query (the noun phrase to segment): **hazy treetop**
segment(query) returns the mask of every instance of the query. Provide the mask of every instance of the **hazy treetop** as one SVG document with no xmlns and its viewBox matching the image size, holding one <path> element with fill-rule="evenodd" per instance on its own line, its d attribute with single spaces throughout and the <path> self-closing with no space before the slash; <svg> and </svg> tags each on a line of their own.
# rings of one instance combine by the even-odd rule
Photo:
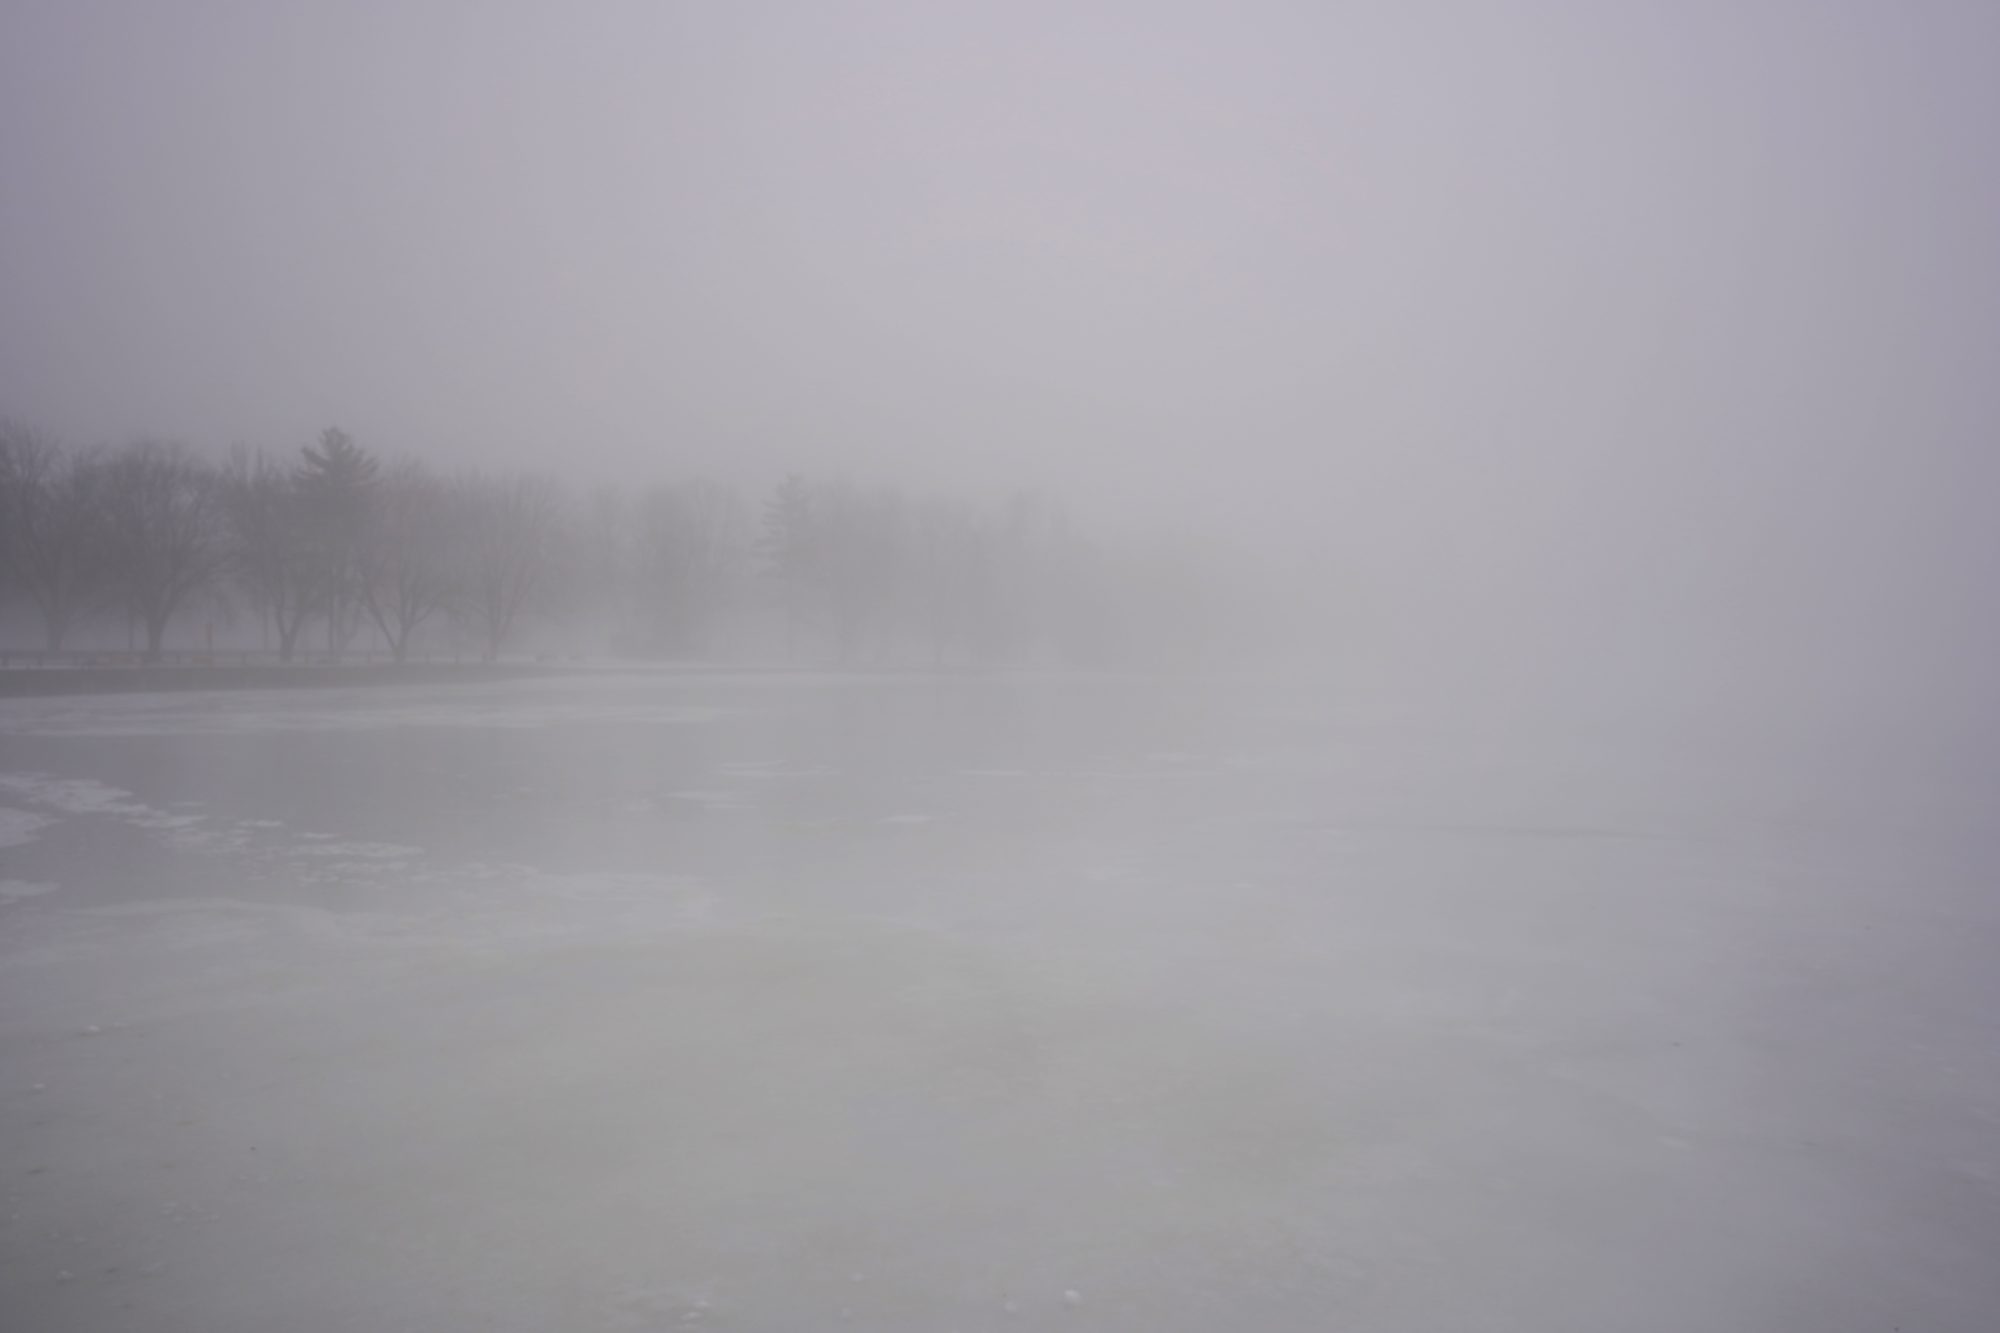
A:
<svg viewBox="0 0 2000 1333">
<path fill-rule="evenodd" d="M 1328 546 L 1386 602 L 1416 588 L 1469 613 L 1595 615 L 1618 605 L 1730 619 L 1892 617 L 1917 602 L 1956 615 L 1991 547 L 1975 497 L 1994 493 L 2000 357 L 2000 8 L 1970 3 L 1166 4 L 153 3 L 13 0 L 0 22 L 0 405 L 76 438 L 152 432 L 296 447 L 334 421 L 375 446 L 450 462 L 558 459 L 573 470 L 855 468 L 984 485 L 1041 482 L 1145 511 L 1190 511 Z"/>
</svg>

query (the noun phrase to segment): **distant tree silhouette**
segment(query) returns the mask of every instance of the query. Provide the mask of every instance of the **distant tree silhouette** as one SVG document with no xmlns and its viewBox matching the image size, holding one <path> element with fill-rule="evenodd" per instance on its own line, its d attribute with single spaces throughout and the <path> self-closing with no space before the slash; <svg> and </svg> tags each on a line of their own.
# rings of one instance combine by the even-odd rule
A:
<svg viewBox="0 0 2000 1333">
<path fill-rule="evenodd" d="M 224 553 L 220 474 L 176 444 L 143 440 L 116 453 L 105 466 L 104 543 L 112 585 L 145 631 L 147 661 L 158 661 L 167 624 L 191 594 L 209 584 L 221 565 Z"/>
<path fill-rule="evenodd" d="M 933 498 L 918 505 L 912 517 L 910 543 L 911 578 L 908 589 L 907 614 L 927 644 L 932 668 L 941 669 L 954 651 L 965 654 L 974 640 L 974 623 L 982 600 L 984 563 L 983 537 L 975 509 L 961 501 Z"/>
<path fill-rule="evenodd" d="M 304 447 L 297 479 L 302 514 L 318 568 L 319 608 L 327 623 L 327 653 L 338 657 L 354 636 L 364 604 L 363 569 L 380 469 L 379 460 L 336 426 L 324 431 L 316 445 Z"/>
<path fill-rule="evenodd" d="M 764 502 L 761 530 L 756 547 L 759 572 L 776 586 L 784 622 L 787 660 L 795 658 L 798 627 L 807 613 L 816 554 L 814 491 L 802 476 L 790 473 L 777 484 Z"/>
<path fill-rule="evenodd" d="M 520 473 L 438 476 L 417 463 L 387 463 L 333 427 L 288 464 L 239 446 L 220 468 L 177 446 L 146 442 L 113 452 L 69 452 L 24 426 L 0 421 L 0 603 L 32 603 L 51 650 L 102 609 L 121 607 L 157 657 L 170 620 L 199 592 L 241 597 L 275 630 L 280 660 L 293 660 L 317 620 L 336 655 L 368 621 L 398 661 L 441 622 L 473 638 L 489 661 L 509 648 L 530 616 L 575 635 L 600 630 L 614 652 L 717 655 L 781 623 L 786 661 L 812 653 L 843 664 L 929 661 L 933 667 L 1201 662 L 1247 625 L 1249 582 L 1226 572 L 1215 546 L 1187 531 L 1089 535 L 1054 496 L 1030 490 L 976 499 L 824 476 L 787 475 L 762 495 L 754 520 L 734 490 L 701 478 L 601 488 L 575 508 L 556 479 Z"/>
<path fill-rule="evenodd" d="M 659 646 L 684 651 L 705 647 L 716 623 L 737 592 L 747 553 L 747 526 L 737 495 L 716 483 L 699 479 L 675 485 L 654 486 L 641 496 L 633 512 L 633 575 L 648 639 Z"/>
<path fill-rule="evenodd" d="M 456 486 L 463 508 L 464 540 L 461 550 L 463 589 L 460 613 L 480 637 L 484 661 L 496 661 L 508 640 L 523 609 L 552 584 L 558 567 L 564 510 L 563 492 L 551 478 L 530 475 L 496 478 L 476 474 L 462 478 Z"/>
<path fill-rule="evenodd" d="M 10 580 L 33 602 L 42 623 L 46 651 L 61 651 L 66 634 L 77 619 L 102 605 L 108 587 L 104 545 L 104 466 L 98 456 L 67 452 L 55 441 L 17 422 L 0 423 L 0 553 Z"/>
<path fill-rule="evenodd" d="M 304 625 L 322 606 L 326 590 L 325 572 L 298 471 L 276 465 L 263 453 L 238 450 L 224 467 L 222 489 L 226 527 L 226 564 L 251 606 L 276 630 L 281 661 L 293 661 Z"/>
<path fill-rule="evenodd" d="M 427 622 L 451 608 L 464 591 L 464 568 L 454 549 L 464 541 L 469 525 L 464 503 L 441 480 L 419 464 L 405 463 L 395 468 L 379 483 L 372 497 L 372 522 L 358 562 L 361 601 L 397 663 L 407 660 L 414 635 Z"/>
</svg>

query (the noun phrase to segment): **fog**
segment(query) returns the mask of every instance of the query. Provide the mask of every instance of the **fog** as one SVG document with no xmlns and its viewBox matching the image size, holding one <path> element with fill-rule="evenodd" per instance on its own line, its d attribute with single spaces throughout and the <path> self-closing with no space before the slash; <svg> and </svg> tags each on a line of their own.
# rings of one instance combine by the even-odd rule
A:
<svg viewBox="0 0 2000 1333">
<path fill-rule="evenodd" d="M 2000 797 L 2000 449 L 2000 13 L 1978 4 L 1390 5 L 248 3 L 15 0 L 0 10 L 0 1323 L 38 1329 L 874 1328 L 1987 1330 L 2000 1321 L 2000 1112 L 1991 813 Z"/>
<path fill-rule="evenodd" d="M 1906 669 L 1990 647 L 1979 497 L 1991 489 L 1995 320 L 1994 20 L 1978 6 L 1692 6 L 1670 18 L 1528 3 L 1411 15 L 1394 6 L 1343 8 L 802 6 L 754 14 L 691 6 L 307 6 L 18 4 L 6 18 L 0 404 L 79 443 L 147 434 L 293 450 L 337 424 L 379 451 L 624 478 L 661 470 L 717 472 L 751 487 L 828 464 L 931 483 L 1058 488 L 1084 504 L 1226 524 L 1319 565 L 1340 614 L 1436 632 L 1481 625 L 1480 649 L 1569 629 L 1569 650 L 1661 633 L 1631 650 L 1652 663 L 1722 639 L 1806 660 L 1915 641 Z"/>
</svg>

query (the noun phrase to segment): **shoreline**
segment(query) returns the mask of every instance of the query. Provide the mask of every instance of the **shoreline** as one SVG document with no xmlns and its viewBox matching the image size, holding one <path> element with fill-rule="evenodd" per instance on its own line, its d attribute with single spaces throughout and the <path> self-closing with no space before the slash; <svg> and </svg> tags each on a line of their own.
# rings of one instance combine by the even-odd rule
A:
<svg viewBox="0 0 2000 1333">
<path fill-rule="evenodd" d="M 176 665 L 77 667 L 28 667 L 0 670 L 0 698 L 216 690 L 311 688 L 359 686 L 488 682 L 563 674 L 564 668 L 552 664 L 426 663 L 374 663 L 267 665 Z"/>
<path fill-rule="evenodd" d="M 0 699 L 146 693 L 480 683 L 611 674 L 675 676 L 839 677 L 890 680 L 983 679 L 1046 675 L 1112 679 L 1204 679 L 1205 675 L 1098 669 L 1046 670 L 956 665 L 944 668 L 899 664 L 856 666 L 710 661 L 609 661 L 588 659 L 533 662 L 389 662 L 129 665 L 0 667 Z"/>
</svg>

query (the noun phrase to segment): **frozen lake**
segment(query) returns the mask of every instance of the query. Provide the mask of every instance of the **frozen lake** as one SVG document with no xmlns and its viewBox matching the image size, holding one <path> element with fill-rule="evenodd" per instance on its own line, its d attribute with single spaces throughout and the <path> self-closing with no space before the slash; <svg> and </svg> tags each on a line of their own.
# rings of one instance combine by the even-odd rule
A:
<svg viewBox="0 0 2000 1333">
<path fill-rule="evenodd" d="M 2000 1325 L 2000 783 L 1971 742 L 1862 728 L 1371 721 L 1299 689 L 1135 680 L 773 677 L 594 676 L 477 686 L 0 700 L 0 1325 L 39 1333 L 606 1329 L 1308 1331 L 1987 1333 Z"/>
</svg>

